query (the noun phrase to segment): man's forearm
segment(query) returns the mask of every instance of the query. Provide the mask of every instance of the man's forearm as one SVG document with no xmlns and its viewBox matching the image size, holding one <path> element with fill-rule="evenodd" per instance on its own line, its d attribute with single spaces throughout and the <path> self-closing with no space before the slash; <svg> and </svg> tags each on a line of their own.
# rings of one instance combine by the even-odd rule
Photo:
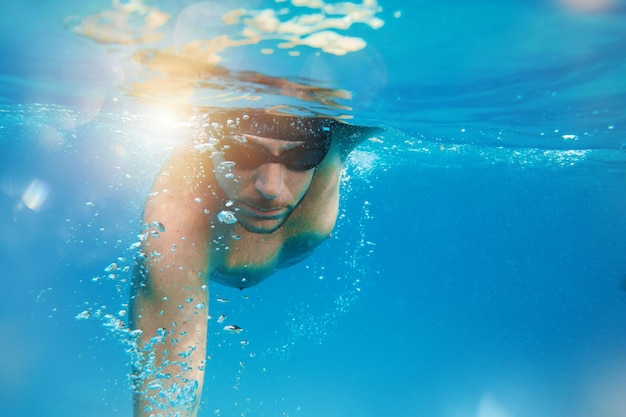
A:
<svg viewBox="0 0 626 417">
<path fill-rule="evenodd" d="M 195 416 L 201 396 L 204 374 L 206 355 L 207 313 L 207 291 L 203 289 L 193 289 L 186 287 L 168 291 L 141 288 L 135 292 L 132 301 L 132 327 L 141 332 L 136 345 L 133 367 L 134 417 L 146 417 L 152 415 L 174 415 L 179 411 L 181 416 Z"/>
</svg>

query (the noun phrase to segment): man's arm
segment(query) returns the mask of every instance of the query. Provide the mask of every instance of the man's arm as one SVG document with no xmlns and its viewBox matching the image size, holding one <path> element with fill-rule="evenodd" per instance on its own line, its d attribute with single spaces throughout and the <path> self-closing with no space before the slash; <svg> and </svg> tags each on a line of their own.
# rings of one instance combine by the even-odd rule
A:
<svg viewBox="0 0 626 417">
<path fill-rule="evenodd" d="M 205 369 L 208 305 L 208 274 L 210 263 L 207 245 L 210 217 L 205 211 L 212 198 L 206 183 L 205 169 L 197 152 L 187 149 L 174 155 L 164 166 L 155 182 L 144 212 L 145 236 L 133 283 L 131 326 L 141 332 L 137 346 L 138 354 L 133 366 L 134 384 L 134 413 L 136 417 L 179 412 L 181 416 L 195 416 L 200 400 Z"/>
</svg>

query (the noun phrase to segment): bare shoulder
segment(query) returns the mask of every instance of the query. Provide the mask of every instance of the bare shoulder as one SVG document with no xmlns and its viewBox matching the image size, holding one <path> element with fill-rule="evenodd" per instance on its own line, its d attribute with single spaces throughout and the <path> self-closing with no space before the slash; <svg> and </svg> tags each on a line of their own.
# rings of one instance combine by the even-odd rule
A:
<svg viewBox="0 0 626 417">
<path fill-rule="evenodd" d="M 211 185 L 212 180 L 210 159 L 208 153 L 198 149 L 191 143 L 187 143 L 174 150 L 164 164 L 157 176 L 152 188 L 151 196 L 160 199 L 176 199 L 199 198 L 207 192 L 207 187 Z"/>
<path fill-rule="evenodd" d="M 169 158 L 163 165 L 155 180 L 144 209 L 144 223 L 149 224 L 155 222 L 159 223 L 166 232 L 161 234 L 161 238 L 153 240 L 152 245 L 162 250 L 172 247 L 184 245 L 185 241 L 204 246 L 203 242 L 207 239 L 207 230 L 210 226 L 210 217 L 207 213 L 213 211 L 216 200 L 212 193 L 214 183 L 208 154 L 196 149 L 191 143 L 174 150 Z"/>
<path fill-rule="evenodd" d="M 381 129 L 374 127 L 355 126 L 342 123 L 338 123 L 333 126 L 333 133 L 331 147 L 327 155 L 321 164 L 317 167 L 308 191 L 304 198 L 286 225 L 287 239 L 297 240 L 298 236 L 310 240 L 315 238 L 324 239 L 330 235 L 335 225 L 338 213 L 339 204 L 340 182 L 344 163 L 348 155 L 360 143 L 377 134 Z"/>
<path fill-rule="evenodd" d="M 339 205 L 339 184 L 343 166 L 338 145 L 333 144 L 326 157 L 316 169 L 310 186 L 305 196 L 288 221 L 285 226 L 287 239 L 292 239 L 298 236 L 307 236 L 307 240 L 312 236 L 318 236 L 322 239 L 330 236 L 335 224 Z"/>
</svg>

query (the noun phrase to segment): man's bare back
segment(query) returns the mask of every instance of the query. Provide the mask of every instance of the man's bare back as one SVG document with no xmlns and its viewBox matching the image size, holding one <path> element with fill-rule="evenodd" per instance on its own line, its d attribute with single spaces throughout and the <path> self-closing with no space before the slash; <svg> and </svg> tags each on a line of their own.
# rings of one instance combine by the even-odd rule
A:
<svg viewBox="0 0 626 417">
<path fill-rule="evenodd" d="M 344 161 L 350 150 L 369 133 L 330 120 L 272 116 L 251 112 L 230 118 L 210 129 L 209 136 L 220 136 L 214 147 L 192 142 L 177 150 L 163 167 L 154 184 L 144 211 L 144 225 L 158 224 L 160 230 L 149 231 L 142 247 L 143 259 L 134 280 L 132 303 L 132 326 L 142 331 L 139 347 L 157 356 L 155 361 L 138 365 L 135 371 L 135 416 L 147 416 L 154 412 L 179 413 L 183 416 L 196 416 L 204 377 L 206 350 L 209 279 L 231 287 L 244 288 L 257 284 L 279 269 L 294 264 L 308 256 L 318 245 L 331 235 L 337 217 L 339 200 L 339 182 Z M 236 121 L 242 122 L 225 134 L 214 131 Z M 162 343 L 150 344 L 155 336 Z M 157 386 L 158 394 L 147 386 Z M 186 387 L 185 395 L 181 395 L 181 387 Z"/>
</svg>

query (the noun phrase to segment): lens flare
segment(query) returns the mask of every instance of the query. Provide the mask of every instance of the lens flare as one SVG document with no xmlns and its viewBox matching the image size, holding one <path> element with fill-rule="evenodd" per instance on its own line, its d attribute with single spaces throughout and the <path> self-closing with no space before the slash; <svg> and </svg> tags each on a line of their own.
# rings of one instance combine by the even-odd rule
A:
<svg viewBox="0 0 626 417">
<path fill-rule="evenodd" d="M 48 183 L 40 179 L 34 179 L 29 185 L 23 193 L 21 199 L 25 206 L 32 210 L 37 212 L 40 211 L 48 196 L 51 190 L 51 189 Z"/>
</svg>

